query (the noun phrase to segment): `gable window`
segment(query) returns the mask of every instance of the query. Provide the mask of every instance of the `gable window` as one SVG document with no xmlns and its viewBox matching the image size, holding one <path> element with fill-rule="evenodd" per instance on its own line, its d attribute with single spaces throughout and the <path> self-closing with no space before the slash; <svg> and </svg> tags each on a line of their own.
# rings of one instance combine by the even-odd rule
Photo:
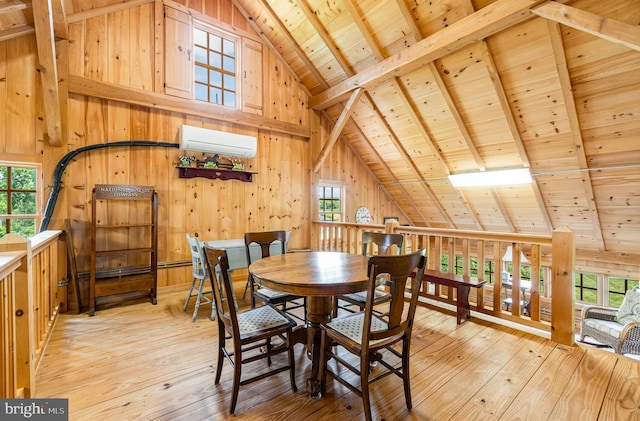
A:
<svg viewBox="0 0 640 421">
<path fill-rule="evenodd" d="M 236 39 L 221 32 L 194 27 L 193 37 L 194 41 L 194 98 L 205 102 L 237 108 L 237 53 L 238 43 Z"/>
<path fill-rule="evenodd" d="M 15 166 L 0 163 L 0 237 L 8 233 L 17 233 L 29 238 L 36 234 L 36 224 L 39 217 L 37 212 L 38 207 L 38 196 L 37 167 Z"/>
<path fill-rule="evenodd" d="M 343 187 L 338 185 L 324 185 L 320 184 L 318 188 L 319 221 L 327 221 L 340 222 L 344 220 L 343 215 Z"/>
</svg>

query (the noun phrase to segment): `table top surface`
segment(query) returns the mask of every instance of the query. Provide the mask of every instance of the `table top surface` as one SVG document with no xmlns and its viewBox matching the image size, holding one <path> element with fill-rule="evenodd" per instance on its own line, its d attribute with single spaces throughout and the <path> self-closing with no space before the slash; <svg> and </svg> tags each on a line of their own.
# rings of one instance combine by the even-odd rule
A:
<svg viewBox="0 0 640 421">
<path fill-rule="evenodd" d="M 267 257 L 250 264 L 249 271 L 256 281 L 266 287 L 293 294 L 311 296 L 329 296 L 346 294 L 366 290 L 368 282 L 367 270 L 368 256 L 337 252 L 299 252 Z"/>
</svg>

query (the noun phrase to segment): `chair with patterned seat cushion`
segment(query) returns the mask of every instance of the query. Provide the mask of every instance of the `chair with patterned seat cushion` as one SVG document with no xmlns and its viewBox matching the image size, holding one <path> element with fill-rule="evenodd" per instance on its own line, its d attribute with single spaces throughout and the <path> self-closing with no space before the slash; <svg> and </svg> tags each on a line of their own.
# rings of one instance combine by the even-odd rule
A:
<svg viewBox="0 0 640 421">
<path fill-rule="evenodd" d="M 239 387 L 288 370 L 292 391 L 297 391 L 295 380 L 295 363 L 293 350 L 292 329 L 297 323 L 284 313 L 269 305 L 238 312 L 235 305 L 229 305 L 234 302 L 233 288 L 229 276 L 229 265 L 226 251 L 204 245 L 204 253 L 209 273 L 214 274 L 212 278 L 215 302 L 218 316 L 218 354 L 215 380 L 215 384 L 219 384 L 224 356 L 230 361 L 234 371 L 231 401 L 229 412 L 234 413 L 238 399 Z M 269 367 L 272 367 L 272 357 L 287 352 L 287 363 L 280 363 L 277 367 L 258 371 L 254 368 L 249 372 L 254 374 L 242 380 L 242 366 L 266 359 Z M 285 340 L 282 344 L 274 347 L 271 340 L 274 336 Z M 232 350 L 226 347 L 227 338 L 232 340 Z"/>
<path fill-rule="evenodd" d="M 300 320 L 304 323 L 306 320 L 306 301 L 305 297 L 290 294 L 256 285 L 252 276 L 249 274 L 248 281 L 251 294 L 251 307 L 256 308 L 256 298 L 265 304 L 271 304 L 279 308 L 291 316 Z M 264 258 L 270 256 L 272 252 L 272 247 L 279 246 L 278 254 L 282 254 L 286 253 L 286 232 L 282 230 L 280 231 L 252 232 L 244 234 L 247 263 L 249 265 L 258 259 L 251 252 L 252 245 L 259 245 L 261 252 L 259 258 Z M 303 314 L 302 317 L 292 310 L 303 308 Z"/>
<path fill-rule="evenodd" d="M 396 254 L 401 255 L 404 238 L 403 234 L 397 234 L 374 232 L 364 231 L 362 234 L 362 255 L 368 255 L 370 249 L 378 255 L 386 255 L 393 250 Z M 350 312 L 362 311 L 365 306 L 367 291 L 337 296 L 334 301 L 333 317 L 337 317 L 340 309 Z M 375 297 L 374 300 L 374 306 L 390 301 L 390 294 L 381 288 L 390 286 L 385 282 L 381 280 L 379 287 L 374 290 Z M 340 304 L 341 300 L 348 304 Z M 357 311 L 352 308 L 357 306 Z M 394 251 L 393 246 L 396 246 Z"/>
<path fill-rule="evenodd" d="M 626 293 L 620 308 L 605 307 L 590 305 L 584 306 L 581 312 L 580 341 L 585 343 L 585 337 L 588 336 L 605 345 L 613 348 L 617 354 L 633 354 L 640 355 L 640 288 L 636 286 Z"/>
<path fill-rule="evenodd" d="M 323 395 L 326 391 L 326 380 L 329 375 L 362 398 L 366 421 L 372 420 L 368 385 L 391 374 L 395 374 L 403 379 L 406 407 L 412 409 L 410 385 L 409 363 L 411 334 L 426 261 L 423 249 L 412 254 L 396 256 L 371 256 L 368 265 L 369 280 L 368 291 L 364 311 L 339 317 L 321 325 L 321 342 L 320 349 L 324 350 L 323 365 L 321 372 L 321 388 Z M 377 286 L 377 279 L 384 274 L 392 285 L 389 312 L 384 319 L 373 311 L 374 303 L 373 292 Z M 408 303 L 405 296 L 405 289 L 408 283 L 412 286 Z M 359 387 L 353 383 L 353 372 L 359 377 Z M 380 363 L 371 368 L 372 362 Z"/>
</svg>

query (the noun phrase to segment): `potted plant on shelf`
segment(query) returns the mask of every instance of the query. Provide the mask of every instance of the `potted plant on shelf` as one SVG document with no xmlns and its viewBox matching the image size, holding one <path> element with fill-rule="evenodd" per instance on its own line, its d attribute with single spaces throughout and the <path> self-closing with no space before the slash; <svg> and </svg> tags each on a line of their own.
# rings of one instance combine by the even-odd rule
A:
<svg viewBox="0 0 640 421">
<path fill-rule="evenodd" d="M 196 157 L 194 156 L 179 156 L 179 166 L 184 167 L 191 167 L 191 163 L 196 160 Z"/>
<path fill-rule="evenodd" d="M 233 159 L 231 160 L 233 165 L 232 170 L 239 171 L 244 171 L 244 165 L 242 160 L 240 159 Z"/>
</svg>

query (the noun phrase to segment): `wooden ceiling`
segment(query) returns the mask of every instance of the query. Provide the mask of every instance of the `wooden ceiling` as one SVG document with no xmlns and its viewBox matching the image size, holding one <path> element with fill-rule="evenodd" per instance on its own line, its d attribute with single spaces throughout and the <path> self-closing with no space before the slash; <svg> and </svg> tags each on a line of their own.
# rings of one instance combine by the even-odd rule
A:
<svg viewBox="0 0 640 421">
<path fill-rule="evenodd" d="M 403 210 L 405 218 L 417 226 L 541 234 L 566 225 L 575 231 L 578 248 L 600 258 L 640 260 L 640 0 L 578 0 L 574 1 L 498 0 L 233 0 L 260 36 L 282 58 L 309 93 L 309 106 L 332 122 L 334 130 L 313 164 L 317 170 L 337 139 L 354 149 Z M 41 67 L 55 61 L 49 26 L 37 23 L 51 18 L 55 36 L 66 31 L 65 17 L 73 7 L 67 0 L 53 0 L 52 9 L 32 9 L 30 3 L 0 0 L 0 40 L 36 31 Z M 528 167 L 535 181 L 531 185 L 484 188 L 454 188 L 447 179 L 448 174 Z M 55 128 L 49 124 L 50 138 L 55 140 Z M 56 112 L 53 100 L 46 116 Z M 55 64 L 48 69 L 55 82 Z"/>
<path fill-rule="evenodd" d="M 521 0 L 333 0 L 233 0 L 290 67 L 310 93 L 310 106 L 333 121 L 334 130 L 325 150 L 339 137 L 357 152 L 415 225 L 473 230 L 545 234 L 562 225 L 574 229 L 579 249 L 618 253 L 640 252 L 640 3 L 636 0 L 583 0 L 564 2 Z M 485 188 L 454 188 L 447 180 L 449 174 L 522 167 L 529 167 L 535 179 L 532 185 Z M 316 169 L 327 155 L 322 152 L 316 159 Z"/>
</svg>

